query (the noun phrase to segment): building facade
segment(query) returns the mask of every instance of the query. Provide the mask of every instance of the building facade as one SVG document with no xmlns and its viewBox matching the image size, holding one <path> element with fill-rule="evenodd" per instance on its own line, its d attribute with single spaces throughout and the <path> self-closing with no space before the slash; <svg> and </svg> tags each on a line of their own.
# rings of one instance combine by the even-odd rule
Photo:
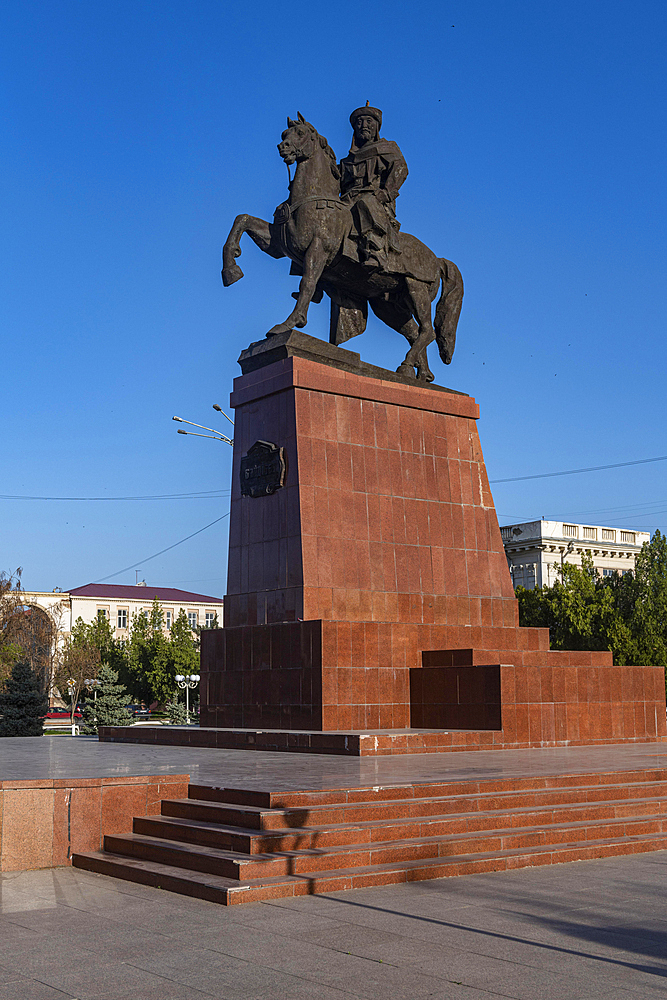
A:
<svg viewBox="0 0 667 1000">
<path fill-rule="evenodd" d="M 501 534 L 514 587 L 522 586 L 528 589 L 544 586 L 552 586 L 560 577 L 559 570 L 564 562 L 581 565 L 583 553 L 588 553 L 602 576 L 634 571 L 636 557 L 645 542 L 650 541 L 650 533 L 636 530 L 540 519 L 501 527 Z"/>
<path fill-rule="evenodd" d="M 172 588 L 151 587 L 142 582 L 137 585 L 90 584 L 64 592 L 24 592 L 25 603 L 43 609 L 50 614 L 61 642 L 69 634 L 78 617 L 88 624 L 94 622 L 99 611 L 108 619 L 117 639 L 124 640 L 128 638 L 133 616 L 144 612 L 148 615 L 155 597 L 159 601 L 165 616 L 165 631 L 169 630 L 182 609 L 186 612 L 191 628 L 222 626 L 223 599 Z"/>
</svg>

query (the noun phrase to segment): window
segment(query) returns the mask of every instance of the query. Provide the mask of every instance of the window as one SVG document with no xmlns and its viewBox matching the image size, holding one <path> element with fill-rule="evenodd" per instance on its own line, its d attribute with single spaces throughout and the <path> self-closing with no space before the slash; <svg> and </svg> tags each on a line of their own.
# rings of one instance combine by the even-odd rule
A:
<svg viewBox="0 0 667 1000">
<path fill-rule="evenodd" d="M 620 534 L 622 543 L 635 544 L 635 533 L 628 531 L 621 531 Z"/>
<path fill-rule="evenodd" d="M 119 608 L 117 612 L 117 627 L 120 629 L 127 629 L 128 625 L 128 613 L 127 609 L 121 609 Z"/>
<path fill-rule="evenodd" d="M 206 628 L 213 628 L 215 623 L 216 613 L 207 611 L 205 614 L 205 620 Z"/>
<path fill-rule="evenodd" d="M 172 619 L 173 615 L 172 611 L 169 610 L 165 612 L 165 619 L 166 629 L 170 630 L 172 626 Z"/>
<path fill-rule="evenodd" d="M 596 540 L 597 538 L 597 529 L 593 527 L 589 527 L 583 526 L 583 536 L 585 539 Z"/>
<path fill-rule="evenodd" d="M 196 611 L 188 611 L 188 623 L 191 629 L 196 629 L 198 624 L 198 615 Z"/>
<path fill-rule="evenodd" d="M 97 615 L 103 615 L 106 619 L 108 621 L 110 617 L 110 611 L 108 607 L 97 607 Z"/>
<path fill-rule="evenodd" d="M 602 541 L 608 541 L 615 542 L 616 538 L 616 533 L 614 529 L 604 528 L 602 530 Z"/>
<path fill-rule="evenodd" d="M 502 527 L 501 530 L 501 536 L 504 541 L 512 539 L 511 528 L 509 527 Z"/>
<path fill-rule="evenodd" d="M 602 571 L 602 576 L 605 577 L 612 577 L 619 571 L 615 569 L 609 568 L 604 568 Z"/>
<path fill-rule="evenodd" d="M 567 537 L 578 538 L 578 525 L 563 524 L 563 535 Z"/>
</svg>

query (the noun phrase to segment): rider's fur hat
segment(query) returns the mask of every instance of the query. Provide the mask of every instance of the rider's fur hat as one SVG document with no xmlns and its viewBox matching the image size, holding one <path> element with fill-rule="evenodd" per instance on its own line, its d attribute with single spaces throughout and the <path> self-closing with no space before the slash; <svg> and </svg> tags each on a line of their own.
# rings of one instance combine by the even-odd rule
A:
<svg viewBox="0 0 667 1000">
<path fill-rule="evenodd" d="M 350 116 L 350 122 L 353 127 L 357 118 L 362 115 L 370 115 L 378 122 L 378 130 L 382 124 L 382 112 L 378 109 L 370 106 L 367 100 L 366 106 L 355 109 Z"/>
</svg>

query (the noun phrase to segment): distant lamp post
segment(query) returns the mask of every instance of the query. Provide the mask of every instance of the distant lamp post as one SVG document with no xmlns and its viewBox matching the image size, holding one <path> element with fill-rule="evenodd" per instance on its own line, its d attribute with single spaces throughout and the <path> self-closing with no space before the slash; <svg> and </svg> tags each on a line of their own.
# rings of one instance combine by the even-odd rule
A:
<svg viewBox="0 0 667 1000">
<path fill-rule="evenodd" d="M 566 553 L 567 555 L 571 554 L 574 548 L 574 541 L 570 540 L 565 551 L 561 550 L 561 579 L 563 578 L 564 564 L 564 560 Z"/>
<path fill-rule="evenodd" d="M 72 705 L 71 714 L 71 718 L 74 719 L 76 707 L 74 699 L 77 689 L 77 683 L 75 678 L 68 678 L 67 683 L 68 691 Z M 77 727 L 74 721 L 71 724 L 71 732 L 72 736 L 77 735 Z"/>
<path fill-rule="evenodd" d="M 84 686 L 89 689 L 93 691 L 94 702 L 96 702 L 97 694 L 97 690 L 101 685 L 101 681 L 98 679 L 84 679 Z"/>
<path fill-rule="evenodd" d="M 189 704 L 189 690 L 196 687 L 200 680 L 200 674 L 179 675 L 174 676 L 179 688 L 185 689 L 186 695 L 186 710 L 188 718 L 188 725 L 190 721 Z"/>
<path fill-rule="evenodd" d="M 233 439 L 221 433 L 217 430 L 185 419 L 178 416 L 173 416 L 173 420 L 178 422 L 185 423 L 189 425 L 199 427 L 203 430 L 211 431 L 211 434 L 203 434 L 196 432 L 189 432 L 179 428 L 178 431 L 179 434 L 204 437 L 223 441 L 231 446 L 233 445 Z M 233 426 L 234 422 L 222 409 L 218 404 L 213 404 L 213 408 L 224 416 Z"/>
</svg>

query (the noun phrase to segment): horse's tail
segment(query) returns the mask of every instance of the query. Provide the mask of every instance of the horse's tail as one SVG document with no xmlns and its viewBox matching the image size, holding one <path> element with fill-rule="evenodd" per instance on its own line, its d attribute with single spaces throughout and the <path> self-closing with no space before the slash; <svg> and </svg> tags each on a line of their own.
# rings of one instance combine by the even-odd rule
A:
<svg viewBox="0 0 667 1000">
<path fill-rule="evenodd" d="M 451 362 L 455 347 L 457 326 L 462 304 L 464 288 L 461 274 L 455 264 L 443 258 L 440 262 L 440 272 L 442 283 L 442 292 L 436 307 L 434 325 L 436 336 L 436 341 L 442 361 L 445 365 Z"/>
</svg>

